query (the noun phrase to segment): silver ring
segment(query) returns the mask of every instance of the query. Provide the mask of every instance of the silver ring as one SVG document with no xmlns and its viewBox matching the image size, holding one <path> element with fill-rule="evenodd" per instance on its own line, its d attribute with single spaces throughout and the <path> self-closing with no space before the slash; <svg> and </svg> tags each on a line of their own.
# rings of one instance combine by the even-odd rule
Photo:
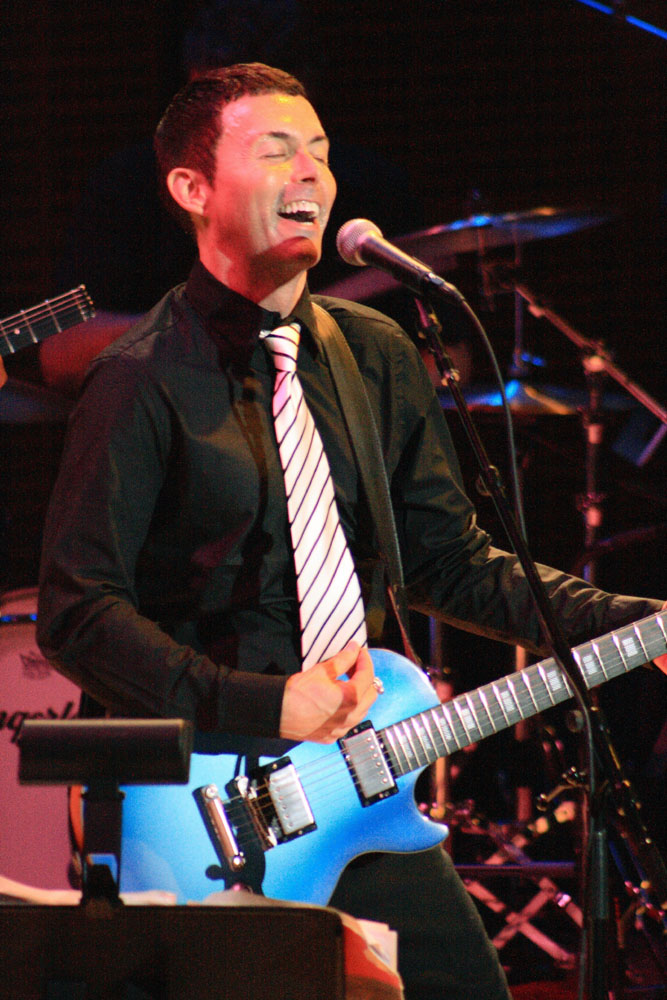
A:
<svg viewBox="0 0 667 1000">
<path fill-rule="evenodd" d="M 372 684 L 378 694 L 384 694 L 384 686 L 382 682 L 379 677 L 374 677 Z"/>
</svg>

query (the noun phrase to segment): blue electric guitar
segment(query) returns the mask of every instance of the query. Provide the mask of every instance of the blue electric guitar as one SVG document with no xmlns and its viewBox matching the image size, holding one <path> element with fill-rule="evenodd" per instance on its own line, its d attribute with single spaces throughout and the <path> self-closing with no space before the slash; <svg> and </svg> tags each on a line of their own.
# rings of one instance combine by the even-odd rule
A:
<svg viewBox="0 0 667 1000">
<path fill-rule="evenodd" d="M 444 839 L 448 831 L 419 812 L 413 794 L 418 773 L 437 759 L 498 732 L 571 697 L 568 681 L 551 658 L 441 705 L 425 675 L 406 658 L 384 650 L 372 650 L 373 665 L 386 690 L 377 699 L 368 720 L 333 747 L 310 743 L 292 744 L 280 741 L 224 745 L 218 737 L 195 747 L 188 785 L 127 787 L 123 815 L 121 890 L 161 889 L 176 892 L 179 902 L 198 901 L 239 881 L 270 897 L 326 905 L 345 866 L 360 854 L 376 851 L 414 851 L 434 846 Z M 574 649 L 574 655 L 589 688 L 624 674 L 667 651 L 667 612 L 660 613 Z"/>
</svg>

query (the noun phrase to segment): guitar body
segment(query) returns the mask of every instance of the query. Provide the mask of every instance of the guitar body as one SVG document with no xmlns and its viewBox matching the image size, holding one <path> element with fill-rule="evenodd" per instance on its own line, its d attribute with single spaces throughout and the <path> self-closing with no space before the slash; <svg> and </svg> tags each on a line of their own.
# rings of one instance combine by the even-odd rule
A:
<svg viewBox="0 0 667 1000">
<path fill-rule="evenodd" d="M 420 771 L 397 778 L 398 793 L 363 807 L 340 747 L 303 743 L 289 746 L 286 752 L 296 768 L 317 828 L 265 851 L 248 848 L 247 873 L 232 874 L 214 846 L 194 793 L 198 788 L 214 783 L 225 800 L 227 783 L 233 779 L 238 760 L 237 754 L 192 753 L 189 785 L 127 787 L 123 811 L 121 891 L 160 889 L 175 892 L 179 903 L 199 900 L 247 877 L 253 888 L 269 897 L 322 905 L 327 903 L 345 866 L 360 854 L 377 851 L 410 851 L 426 849 L 439 843 L 447 836 L 447 828 L 426 818 L 416 806 L 413 790 Z M 385 650 L 372 650 L 375 672 L 386 688 L 374 704 L 369 718 L 376 730 L 438 705 L 438 699 L 426 676 L 406 658 Z M 260 758 L 262 764 L 273 758 Z"/>
</svg>

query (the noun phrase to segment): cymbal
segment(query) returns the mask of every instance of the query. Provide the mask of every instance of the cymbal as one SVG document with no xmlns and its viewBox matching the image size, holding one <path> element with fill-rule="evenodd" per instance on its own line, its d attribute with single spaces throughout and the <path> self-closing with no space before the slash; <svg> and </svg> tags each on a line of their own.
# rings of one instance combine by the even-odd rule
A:
<svg viewBox="0 0 667 1000">
<path fill-rule="evenodd" d="M 16 379 L 10 378 L 0 390 L 0 424 L 53 423 L 66 420 L 72 407 L 72 403 L 52 391 L 37 385 Z"/>
<path fill-rule="evenodd" d="M 521 380 L 514 379 L 507 382 L 504 387 L 511 414 L 520 417 L 549 416 L 556 415 L 563 416 L 574 415 L 587 406 L 588 396 L 585 388 L 580 389 L 554 385 L 537 385 Z M 466 401 L 472 410 L 490 413 L 498 412 L 502 407 L 501 393 L 497 387 L 471 385 L 463 390 Z M 628 410 L 634 403 L 626 393 L 604 392 L 601 402 L 602 410 Z M 443 409 L 454 409 L 455 405 L 450 392 L 444 387 L 438 392 Z"/>
<path fill-rule="evenodd" d="M 448 261 L 453 255 L 469 252 L 483 252 L 487 250 L 566 235 L 600 224 L 609 217 L 589 210 L 576 211 L 551 207 L 541 207 L 528 211 L 495 215 L 479 214 L 444 225 L 433 227 L 401 237 L 394 241 L 404 251 L 424 259 L 430 266 L 437 268 L 439 260 Z"/>
<path fill-rule="evenodd" d="M 364 303 L 401 287 L 400 283 L 388 274 L 371 267 L 362 267 L 354 271 L 345 277 L 316 291 L 320 294 L 351 300 L 357 302 Z"/>
<path fill-rule="evenodd" d="M 529 211 L 494 215 L 480 214 L 401 236 L 391 240 L 396 246 L 427 264 L 435 272 L 441 274 L 456 268 L 456 255 L 473 252 L 483 253 L 487 250 L 567 235 L 602 223 L 610 217 L 587 210 L 579 211 L 550 207 L 541 207 Z M 331 295 L 363 302 L 400 287 L 398 282 L 390 276 L 372 267 L 360 269 L 321 290 L 322 294 Z"/>
</svg>

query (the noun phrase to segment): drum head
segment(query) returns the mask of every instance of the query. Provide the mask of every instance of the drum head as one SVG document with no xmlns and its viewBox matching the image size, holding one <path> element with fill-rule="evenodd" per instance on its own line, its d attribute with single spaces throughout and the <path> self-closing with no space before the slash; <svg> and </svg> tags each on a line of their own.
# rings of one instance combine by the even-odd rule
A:
<svg viewBox="0 0 667 1000">
<path fill-rule="evenodd" d="M 77 714 L 80 690 L 55 670 L 39 651 L 35 641 L 36 589 L 7 592 L 0 601 L 0 874 L 18 881 L 43 888 L 66 888 L 68 884 L 67 872 L 71 855 L 67 819 L 67 790 L 63 787 L 20 786 L 18 780 L 19 757 L 17 739 L 23 720 L 31 718 L 72 718 Z"/>
</svg>

